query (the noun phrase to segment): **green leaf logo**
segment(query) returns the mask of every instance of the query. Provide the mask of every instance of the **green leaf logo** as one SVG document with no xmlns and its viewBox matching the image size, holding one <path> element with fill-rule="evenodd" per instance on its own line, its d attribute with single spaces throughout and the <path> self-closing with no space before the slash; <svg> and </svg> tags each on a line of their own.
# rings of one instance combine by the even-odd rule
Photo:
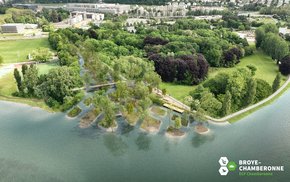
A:
<svg viewBox="0 0 290 182">
<path fill-rule="evenodd" d="M 231 171 L 235 171 L 237 167 L 237 165 L 234 161 L 230 161 L 227 165 L 228 170 Z"/>
</svg>

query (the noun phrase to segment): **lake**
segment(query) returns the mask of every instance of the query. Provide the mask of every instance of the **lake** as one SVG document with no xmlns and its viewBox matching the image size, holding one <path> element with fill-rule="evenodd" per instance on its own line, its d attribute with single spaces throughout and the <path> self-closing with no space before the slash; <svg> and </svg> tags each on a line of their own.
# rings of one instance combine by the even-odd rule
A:
<svg viewBox="0 0 290 182">
<path fill-rule="evenodd" d="M 118 181 L 131 182 L 136 181 L 140 182 L 163 181 L 171 182 L 196 181 L 200 182 L 213 181 L 289 181 L 290 175 L 290 89 L 272 104 L 233 124 L 215 124 L 211 123 L 209 127 L 211 131 L 206 135 L 198 135 L 191 129 L 183 139 L 169 139 L 163 134 L 144 134 L 138 129 L 122 134 L 105 133 L 95 128 L 78 129 L 78 119 L 69 119 L 62 113 L 49 113 L 40 109 L 13 103 L 0 101 L 0 181 L 6 182 L 53 182 L 113 182 Z M 270 177 L 257 177 L 239 176 L 237 171 L 231 172 L 226 176 L 220 176 L 218 170 L 220 166 L 218 161 L 221 156 L 227 156 L 230 160 L 257 159 L 265 165 L 284 165 L 285 172 L 276 172 Z"/>
</svg>

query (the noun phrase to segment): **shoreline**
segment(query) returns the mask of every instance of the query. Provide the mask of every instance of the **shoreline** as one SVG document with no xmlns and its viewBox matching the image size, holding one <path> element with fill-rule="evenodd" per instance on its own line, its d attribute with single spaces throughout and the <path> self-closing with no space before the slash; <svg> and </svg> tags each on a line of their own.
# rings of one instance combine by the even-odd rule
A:
<svg viewBox="0 0 290 182">
<path fill-rule="evenodd" d="M 33 100 L 24 98 L 14 97 L 12 95 L 12 97 L 0 95 L 0 101 L 5 102 L 27 106 L 33 108 L 37 108 L 50 113 L 57 113 L 61 112 L 62 114 L 62 112 L 58 110 L 54 110 L 45 105 L 44 107 L 40 106 L 36 104 L 35 103 Z M 20 100 L 23 99 L 25 100 Z"/>
<path fill-rule="evenodd" d="M 224 123 L 228 123 L 230 124 L 240 120 L 245 117 L 266 106 L 270 104 L 274 101 L 276 100 L 287 91 L 290 87 L 290 77 L 289 75 L 287 79 L 280 88 L 275 92 L 271 94 L 271 95 L 257 103 L 249 106 L 241 110 L 226 116 L 222 118 L 214 118 L 209 116 L 205 116 L 210 122 L 218 124 Z"/>
<path fill-rule="evenodd" d="M 209 128 L 202 125 L 197 125 L 194 127 L 194 131 L 199 134 L 203 135 L 208 134 L 211 130 Z"/>
<path fill-rule="evenodd" d="M 35 110 L 39 110 L 52 114 L 62 113 L 64 112 L 55 111 L 47 109 L 45 109 L 41 107 L 31 105 L 27 103 L 17 102 L 16 102 L 9 100 L 5 100 L 1 99 L 2 95 L 1 97 L 0 95 L 0 102 L 12 104 L 20 107 L 28 107 Z"/>
<path fill-rule="evenodd" d="M 187 133 L 185 131 L 183 135 L 173 135 L 167 132 L 165 132 L 165 137 L 172 139 L 180 139 L 185 138 L 186 135 L 187 137 Z"/>
<path fill-rule="evenodd" d="M 143 132 L 145 132 L 151 134 L 157 134 L 159 131 L 159 127 L 158 129 L 154 127 L 146 127 L 150 129 L 147 130 L 141 127 L 139 129 Z"/>
<path fill-rule="evenodd" d="M 224 125 L 230 124 L 238 121 L 249 115 L 266 106 L 270 104 L 276 100 L 287 91 L 290 87 L 290 77 L 288 77 L 287 81 L 274 93 L 267 98 L 257 103 L 237 112 L 219 119 L 216 119 L 209 116 L 205 116 L 207 117 L 209 122 L 213 124 Z M 23 98 L 10 96 L 6 96 L 0 95 L 0 101 L 23 105 L 28 106 L 33 108 L 37 108 L 50 113 L 59 113 L 59 112 L 63 113 L 63 112 L 56 110 L 54 110 L 45 105 L 41 106 L 38 104 L 43 104 L 43 103 L 35 101 L 32 99 Z M 71 119 L 76 119 L 74 118 L 68 118 Z"/>
<path fill-rule="evenodd" d="M 107 128 L 103 127 L 100 125 L 99 124 L 98 122 L 97 127 L 106 132 L 113 133 L 117 130 L 118 126 L 117 122 L 116 121 L 116 126 L 114 127 Z"/>
</svg>

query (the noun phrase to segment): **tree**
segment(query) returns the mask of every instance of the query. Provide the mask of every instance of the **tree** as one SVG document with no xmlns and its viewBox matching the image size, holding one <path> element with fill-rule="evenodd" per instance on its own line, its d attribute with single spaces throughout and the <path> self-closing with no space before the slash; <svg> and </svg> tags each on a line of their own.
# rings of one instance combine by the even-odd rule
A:
<svg viewBox="0 0 290 182">
<path fill-rule="evenodd" d="M 179 127 L 180 129 L 182 125 L 181 122 L 181 116 L 180 118 L 179 116 L 175 118 L 175 122 L 174 125 L 175 123 L 175 128 L 179 129 Z"/>
<path fill-rule="evenodd" d="M 264 52 L 273 58 L 273 59 L 280 60 L 286 56 L 289 52 L 289 48 L 287 42 L 277 34 L 271 33 L 267 33 L 262 43 L 261 42 L 261 46 Z"/>
<path fill-rule="evenodd" d="M 18 90 L 20 93 L 23 92 L 22 81 L 22 80 L 21 76 L 17 68 L 15 68 L 14 71 L 14 77 L 16 81 Z"/>
<path fill-rule="evenodd" d="M 257 70 L 256 66 L 252 65 L 247 65 L 247 67 L 250 71 L 251 69 L 252 76 L 254 76 Z"/>
<path fill-rule="evenodd" d="M 110 126 L 113 132 L 113 127 L 115 120 L 115 106 L 114 104 L 107 96 L 103 95 L 96 94 L 94 97 L 94 104 L 99 107 L 104 114 L 104 117 L 100 123 L 100 125 L 106 128 L 110 128 Z"/>
<path fill-rule="evenodd" d="M 47 48 L 38 48 L 38 49 L 33 51 L 32 54 L 33 59 L 34 61 L 38 61 L 43 63 L 49 61 L 52 57 L 52 52 Z"/>
<path fill-rule="evenodd" d="M 290 55 L 289 55 L 285 57 L 281 60 L 281 62 L 279 66 L 279 70 L 283 75 L 287 75 L 290 74 Z"/>
<path fill-rule="evenodd" d="M 255 31 L 256 42 L 256 46 L 257 48 L 261 47 L 263 41 L 264 41 L 266 34 L 270 32 L 277 35 L 279 32 L 279 31 L 276 25 L 274 24 L 264 24 Z"/>
<path fill-rule="evenodd" d="M 204 92 L 202 95 L 202 96 L 200 100 L 200 108 L 204 110 L 205 112 L 214 116 L 218 116 L 222 107 L 222 103 L 214 97 L 214 95 L 210 92 Z"/>
<path fill-rule="evenodd" d="M 231 102 L 232 97 L 230 92 L 228 91 L 226 91 L 226 95 L 225 95 L 222 107 L 222 112 L 224 117 L 225 116 L 231 113 L 231 104 L 232 100 Z"/>
<path fill-rule="evenodd" d="M 166 88 L 163 88 L 162 91 L 162 95 L 166 95 L 167 93 L 167 92 Z"/>
<path fill-rule="evenodd" d="M 77 91 L 73 91 L 74 88 L 78 88 L 82 86 L 83 86 L 83 84 L 78 72 L 71 68 L 63 66 L 63 67 L 51 69 L 47 75 L 45 76 L 44 81 L 37 87 L 41 90 L 40 95 L 37 96 L 44 98 L 46 101 L 50 98 L 61 104 L 65 103 L 64 102 L 64 98 L 67 96 L 73 96 L 77 94 L 78 93 Z"/>
<path fill-rule="evenodd" d="M 24 76 L 25 75 L 27 70 L 28 70 L 28 66 L 25 64 L 23 64 L 22 67 L 22 75 Z"/>
<path fill-rule="evenodd" d="M 281 73 L 278 73 L 276 76 L 274 82 L 273 80 L 272 88 L 273 92 L 277 91 L 279 89 L 281 82 L 282 77 Z"/>
<path fill-rule="evenodd" d="M 28 68 L 26 72 L 25 70 L 25 75 L 23 75 L 23 83 L 25 90 L 24 90 L 28 95 L 29 96 L 35 96 L 35 90 L 37 86 L 38 82 L 38 69 L 32 64 L 31 63 L 29 70 Z"/>
<path fill-rule="evenodd" d="M 52 10 L 51 14 L 51 18 L 52 22 L 58 22 L 58 15 L 56 11 L 57 10 Z"/>
<path fill-rule="evenodd" d="M 129 93 L 128 90 L 127 84 L 123 82 L 118 82 L 120 83 L 117 83 L 116 87 L 117 87 L 115 92 L 114 93 L 115 98 L 116 96 L 116 100 L 126 100 L 126 97 L 127 99 Z"/>
<path fill-rule="evenodd" d="M 266 98 L 271 95 L 272 91 L 272 89 L 269 83 L 261 79 L 256 79 L 257 83 L 257 87 L 256 92 L 255 102 L 261 101 L 262 100 Z"/>
<path fill-rule="evenodd" d="M 256 93 L 257 83 L 255 79 L 254 78 L 250 78 L 248 81 L 247 85 L 247 89 L 244 102 L 245 102 L 245 106 L 247 106 L 253 103 L 255 98 Z"/>
<path fill-rule="evenodd" d="M 251 74 L 250 70 L 245 68 L 240 68 L 242 69 L 238 69 L 232 73 L 228 80 L 227 89 L 231 93 L 232 97 L 232 111 L 235 111 L 239 109 L 243 106 L 244 106 L 244 100 L 245 96 L 247 93 L 247 88 L 248 80 L 251 76 Z"/>
</svg>

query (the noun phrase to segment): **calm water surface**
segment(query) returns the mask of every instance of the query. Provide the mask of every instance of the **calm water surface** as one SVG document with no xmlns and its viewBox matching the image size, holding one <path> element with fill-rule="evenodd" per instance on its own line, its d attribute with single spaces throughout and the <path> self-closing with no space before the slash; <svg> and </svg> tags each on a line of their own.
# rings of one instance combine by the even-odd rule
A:
<svg viewBox="0 0 290 182">
<path fill-rule="evenodd" d="M 63 113 L 52 114 L 36 108 L 7 102 L 0 102 L 0 181 L 6 182 L 53 182 L 113 182 L 117 181 L 126 182 L 136 181 L 140 182 L 163 181 L 171 182 L 196 181 L 200 182 L 213 181 L 290 181 L 290 91 L 288 91 L 274 103 L 231 125 L 218 125 L 210 124 L 211 133 L 203 136 L 190 131 L 184 139 L 167 139 L 163 134 L 149 135 L 142 133 L 137 129 L 125 134 L 108 134 L 96 129 L 77 129 L 78 120 L 67 119 Z M 218 172 L 219 166 L 218 161 L 221 156 L 226 156 L 232 160 L 237 161 L 241 159 L 257 159 L 266 165 L 285 165 L 285 172 L 276 173 L 271 177 L 240 177 L 237 172 L 232 172 L 222 178 Z"/>
</svg>

